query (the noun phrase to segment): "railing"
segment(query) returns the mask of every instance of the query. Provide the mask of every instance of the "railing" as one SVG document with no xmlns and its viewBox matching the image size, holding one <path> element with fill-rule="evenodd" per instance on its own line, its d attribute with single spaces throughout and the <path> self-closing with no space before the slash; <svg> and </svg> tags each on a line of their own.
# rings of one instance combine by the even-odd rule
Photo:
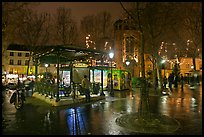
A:
<svg viewBox="0 0 204 137">
<path fill-rule="evenodd" d="M 39 92 L 37 93 L 47 96 L 45 97 L 49 97 L 52 98 L 57 96 L 57 84 L 52 84 L 48 82 L 36 82 L 35 85 L 34 92 Z M 81 84 L 74 83 L 76 84 L 73 84 L 69 86 L 63 85 L 58 86 L 59 90 L 60 97 L 64 96 L 66 97 L 70 97 L 74 98 L 79 96 L 80 95 L 84 95 L 84 93 L 82 89 Z"/>
<path fill-rule="evenodd" d="M 35 86 L 34 90 L 35 88 L 34 92 L 38 92 L 40 94 L 48 96 L 46 97 L 50 96 L 50 98 L 56 97 L 57 85 L 56 84 L 52 84 L 48 82 L 36 82 L 34 88 Z"/>
<path fill-rule="evenodd" d="M 100 83 L 92 83 L 92 94 L 98 94 L 100 91 Z"/>
</svg>

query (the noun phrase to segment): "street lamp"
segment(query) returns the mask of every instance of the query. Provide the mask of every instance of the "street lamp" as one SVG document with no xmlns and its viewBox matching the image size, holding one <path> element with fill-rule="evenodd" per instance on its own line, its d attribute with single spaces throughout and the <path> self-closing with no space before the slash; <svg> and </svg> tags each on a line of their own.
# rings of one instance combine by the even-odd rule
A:
<svg viewBox="0 0 204 137">
<path fill-rule="evenodd" d="M 113 87 L 112 72 L 112 60 L 114 56 L 114 53 L 111 51 L 109 54 L 109 56 L 111 60 L 111 88 L 110 95 L 113 97 L 114 96 Z"/>
<path fill-rule="evenodd" d="M 45 64 L 46 70 L 46 79 L 47 77 L 47 70 L 48 64 Z"/>
<path fill-rule="evenodd" d="M 191 65 L 191 69 L 194 69 L 194 67 L 195 66 Z"/>
<path fill-rule="evenodd" d="M 126 60 L 126 65 L 129 66 L 130 62 L 129 60 Z"/>
</svg>

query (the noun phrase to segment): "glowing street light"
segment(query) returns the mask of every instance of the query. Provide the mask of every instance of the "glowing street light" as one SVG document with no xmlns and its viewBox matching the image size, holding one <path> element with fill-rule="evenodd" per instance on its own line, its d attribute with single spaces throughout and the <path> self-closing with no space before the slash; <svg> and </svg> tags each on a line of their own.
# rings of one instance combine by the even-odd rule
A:
<svg viewBox="0 0 204 137">
<path fill-rule="evenodd" d="M 126 60 L 126 65 L 129 66 L 130 62 L 129 60 Z"/>
<path fill-rule="evenodd" d="M 163 59 L 161 63 L 163 64 L 167 61 Z"/>
<path fill-rule="evenodd" d="M 191 65 L 191 69 L 194 69 L 194 67 L 195 66 Z"/>
</svg>

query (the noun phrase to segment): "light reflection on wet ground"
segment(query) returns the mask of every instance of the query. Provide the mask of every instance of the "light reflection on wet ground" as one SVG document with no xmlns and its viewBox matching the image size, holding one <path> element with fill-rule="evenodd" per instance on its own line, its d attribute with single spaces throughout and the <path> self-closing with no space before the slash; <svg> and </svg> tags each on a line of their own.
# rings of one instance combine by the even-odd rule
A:
<svg viewBox="0 0 204 137">
<path fill-rule="evenodd" d="M 9 102 L 5 102 L 3 106 L 3 120 L 2 124 L 3 128 L 3 134 L 20 135 L 91 135 L 130 135 L 137 134 L 117 125 L 115 121 L 117 118 L 125 114 L 137 112 L 140 100 L 139 91 L 134 91 L 134 98 L 132 98 L 131 92 L 125 92 L 121 94 L 116 94 L 116 98 L 109 97 L 105 100 L 90 103 L 79 106 L 75 108 L 57 107 L 49 107 L 45 105 L 38 105 L 37 101 L 34 105 L 30 103 L 25 104 L 23 110 L 16 111 L 13 105 L 9 104 Z M 167 95 L 159 97 L 157 96 L 150 96 L 150 111 L 153 113 L 162 114 L 173 118 L 179 121 L 181 125 L 178 131 L 173 134 L 178 135 L 187 135 L 202 134 L 202 89 L 201 84 L 201 88 L 196 90 L 189 90 L 187 86 L 184 88 L 184 92 L 174 90 L 171 95 Z"/>
</svg>

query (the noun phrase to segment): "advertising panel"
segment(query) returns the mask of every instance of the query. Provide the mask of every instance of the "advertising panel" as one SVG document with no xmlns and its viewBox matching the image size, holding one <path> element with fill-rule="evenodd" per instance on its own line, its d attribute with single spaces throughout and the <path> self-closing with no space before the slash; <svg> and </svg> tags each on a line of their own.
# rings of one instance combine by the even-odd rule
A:
<svg viewBox="0 0 204 137">
<path fill-rule="evenodd" d="M 91 69 L 90 74 L 90 81 L 93 82 L 93 78 L 94 78 L 94 82 L 99 83 L 101 83 L 101 70 L 95 69 L 94 70 L 94 75 L 93 77 L 93 72 Z M 107 85 L 107 70 L 103 70 L 103 87 L 105 88 Z"/>
<path fill-rule="evenodd" d="M 130 89 L 130 85 L 131 79 L 130 75 L 127 71 L 123 70 L 118 70 L 114 69 L 116 70 L 112 70 L 112 74 L 113 85 L 113 89 L 117 90 L 121 90 Z M 109 70 L 108 70 L 107 74 L 106 78 L 107 76 L 107 84 L 110 85 L 112 84 L 110 84 L 111 80 L 111 71 Z"/>
<path fill-rule="evenodd" d="M 64 84 L 68 86 L 70 85 L 70 71 L 63 71 L 63 72 L 62 76 Z"/>
</svg>

